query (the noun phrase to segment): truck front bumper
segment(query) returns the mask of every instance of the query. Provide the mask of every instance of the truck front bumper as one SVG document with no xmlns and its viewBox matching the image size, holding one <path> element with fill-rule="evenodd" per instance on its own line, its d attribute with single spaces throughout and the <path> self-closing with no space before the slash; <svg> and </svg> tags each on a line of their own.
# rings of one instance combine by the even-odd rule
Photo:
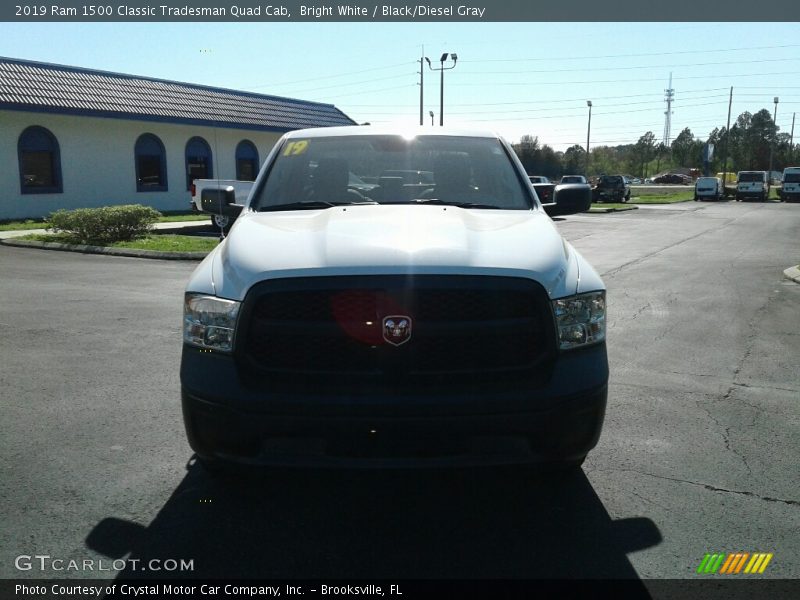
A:
<svg viewBox="0 0 800 600">
<path fill-rule="evenodd" d="M 420 393 L 375 397 L 342 397 L 300 387 L 295 393 L 273 392 L 253 388 L 239 378 L 231 356 L 206 353 L 184 346 L 181 374 L 183 416 L 190 445 L 199 457 L 248 464 L 307 466 L 382 467 L 456 466 L 533 463 L 543 461 L 579 460 L 597 444 L 603 424 L 607 399 L 608 368 L 605 344 L 561 355 L 550 379 L 545 386 L 470 390 L 462 394 Z"/>
</svg>

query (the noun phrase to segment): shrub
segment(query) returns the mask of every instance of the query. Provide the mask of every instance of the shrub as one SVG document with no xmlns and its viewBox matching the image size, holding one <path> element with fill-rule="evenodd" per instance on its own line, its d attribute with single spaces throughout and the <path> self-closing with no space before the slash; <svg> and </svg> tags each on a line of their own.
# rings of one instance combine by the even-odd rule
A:
<svg viewBox="0 0 800 600">
<path fill-rule="evenodd" d="M 71 210 L 59 210 L 50 215 L 49 222 L 53 230 L 69 233 L 79 243 L 111 243 L 121 241 L 129 241 L 144 236 L 152 230 L 152 226 L 161 215 L 157 210 L 141 205 L 122 205 L 97 208 L 87 208 Z"/>
</svg>

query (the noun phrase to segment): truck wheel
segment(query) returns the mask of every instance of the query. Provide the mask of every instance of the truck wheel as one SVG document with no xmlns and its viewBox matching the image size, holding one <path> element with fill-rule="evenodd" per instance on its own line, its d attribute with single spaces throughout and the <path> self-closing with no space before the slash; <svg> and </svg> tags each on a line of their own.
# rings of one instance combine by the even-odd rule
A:
<svg viewBox="0 0 800 600">
<path fill-rule="evenodd" d="M 630 199 L 630 192 L 628 192 L 628 194 L 624 197 L 623 202 L 628 202 Z"/>
</svg>

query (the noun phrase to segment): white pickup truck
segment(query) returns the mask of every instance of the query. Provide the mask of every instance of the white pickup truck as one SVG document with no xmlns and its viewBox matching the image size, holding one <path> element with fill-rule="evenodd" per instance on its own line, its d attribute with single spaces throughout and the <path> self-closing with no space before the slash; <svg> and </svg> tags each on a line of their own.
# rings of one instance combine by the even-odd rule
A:
<svg viewBox="0 0 800 600">
<path fill-rule="evenodd" d="M 197 267 L 185 289 L 181 369 L 181 397 L 187 437 L 201 464 L 213 471 L 237 464 L 386 467 L 545 463 L 548 469 L 577 469 L 599 438 L 605 414 L 608 377 L 605 286 L 595 270 L 560 234 L 543 208 L 510 144 L 493 133 L 442 128 L 418 130 L 354 126 L 301 130 L 285 134 L 269 155 L 245 204 L 237 202 L 233 185 L 203 192 L 203 200 L 223 206 L 221 214 L 238 217 L 229 234 Z"/>
<path fill-rule="evenodd" d="M 191 189 L 192 198 L 191 203 L 191 209 L 195 211 L 211 213 L 214 223 L 221 229 L 227 229 L 232 222 L 233 218 L 230 215 L 222 214 L 222 206 L 213 207 L 213 202 L 206 202 L 206 207 L 203 206 L 202 197 L 204 190 L 222 190 L 232 187 L 234 191 L 237 204 L 244 204 L 253 186 L 254 182 L 250 181 L 209 179 L 195 179 L 192 184 Z"/>
</svg>

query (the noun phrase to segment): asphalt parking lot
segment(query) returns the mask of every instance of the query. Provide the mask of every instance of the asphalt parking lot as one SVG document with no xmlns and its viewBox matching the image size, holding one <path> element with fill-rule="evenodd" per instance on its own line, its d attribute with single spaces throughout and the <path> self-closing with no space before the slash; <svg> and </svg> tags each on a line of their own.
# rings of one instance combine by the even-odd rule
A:
<svg viewBox="0 0 800 600">
<path fill-rule="evenodd" d="M 67 560 L 162 559 L 193 560 L 194 571 L 163 573 L 125 567 L 123 576 L 306 578 L 511 578 L 544 577 L 697 578 L 695 571 L 706 552 L 769 552 L 775 554 L 763 578 L 800 578 L 800 415 L 799 328 L 800 285 L 782 279 L 782 270 L 800 260 L 800 205 L 723 202 L 718 204 L 691 203 L 619 213 L 558 218 L 557 227 L 599 271 L 608 285 L 610 385 L 607 421 L 599 444 L 577 476 L 565 479 L 531 476 L 514 469 L 430 471 L 270 471 L 260 478 L 235 481 L 210 479 L 194 462 L 184 435 L 179 406 L 182 289 L 196 263 L 149 260 L 0 247 L 0 407 L 2 411 L 0 511 L 0 578 L 111 577 L 117 571 L 17 569 L 16 556 L 40 554 Z"/>
</svg>

